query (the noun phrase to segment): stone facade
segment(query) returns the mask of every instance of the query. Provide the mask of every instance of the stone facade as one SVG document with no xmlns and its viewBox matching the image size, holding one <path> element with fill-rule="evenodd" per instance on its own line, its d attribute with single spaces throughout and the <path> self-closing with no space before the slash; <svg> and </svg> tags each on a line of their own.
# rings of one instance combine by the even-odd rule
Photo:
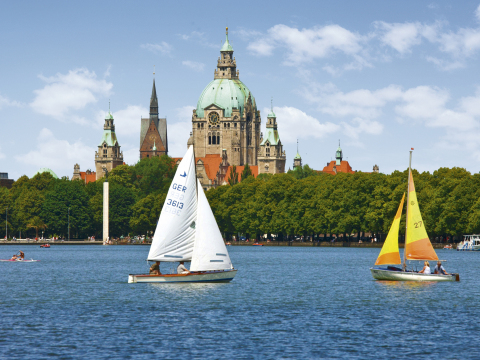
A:
<svg viewBox="0 0 480 360">
<path fill-rule="evenodd" d="M 158 100 L 156 91 L 155 78 L 153 81 L 152 92 L 150 102 L 150 113 L 148 118 L 141 118 L 140 141 L 140 159 L 147 157 L 166 155 L 168 155 L 168 149 L 167 126 L 166 118 L 159 118 L 158 105 Z"/>
<path fill-rule="evenodd" d="M 114 120 L 110 111 L 105 120 L 103 137 L 101 142 L 98 147 L 98 151 L 95 152 L 95 157 L 96 179 L 97 180 L 101 178 L 105 175 L 105 170 L 109 171 L 109 172 L 119 165 L 123 165 L 123 154 L 120 150 L 120 146 L 116 138 Z"/>
</svg>

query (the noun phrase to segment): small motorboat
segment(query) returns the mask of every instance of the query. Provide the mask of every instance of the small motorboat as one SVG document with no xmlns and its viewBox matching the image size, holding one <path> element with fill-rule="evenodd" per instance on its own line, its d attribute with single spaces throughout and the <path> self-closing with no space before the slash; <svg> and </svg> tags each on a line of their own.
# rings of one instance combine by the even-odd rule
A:
<svg viewBox="0 0 480 360">
<path fill-rule="evenodd" d="M 39 248 L 50 248 L 51 247 L 50 244 L 44 244 L 39 246 L 41 247 Z"/>
<path fill-rule="evenodd" d="M 265 246 L 263 244 L 257 243 L 253 243 L 252 246 Z"/>
<path fill-rule="evenodd" d="M 445 245 L 443 249 L 452 249 L 453 248 L 451 244 L 449 245 Z"/>
</svg>

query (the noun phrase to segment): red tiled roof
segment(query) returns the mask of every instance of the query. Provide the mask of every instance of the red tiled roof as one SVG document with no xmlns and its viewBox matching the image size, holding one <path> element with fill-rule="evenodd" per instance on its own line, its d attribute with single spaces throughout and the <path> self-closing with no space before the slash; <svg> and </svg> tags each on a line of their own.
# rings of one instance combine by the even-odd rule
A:
<svg viewBox="0 0 480 360">
<path fill-rule="evenodd" d="M 208 154 L 204 157 L 197 157 L 196 156 L 195 161 L 197 164 L 200 159 L 202 161 L 208 178 L 212 181 L 216 180 L 216 175 L 219 169 L 220 165 L 222 161 L 222 157 L 220 155 L 216 154 Z M 182 158 L 171 158 L 177 162 L 178 162 L 182 160 Z"/>
<path fill-rule="evenodd" d="M 356 173 L 352 169 L 348 162 L 349 161 L 341 161 L 341 165 L 336 165 L 336 161 L 332 160 L 325 168 L 324 166 L 323 172 L 326 173 L 333 174 L 333 175 L 340 172 L 345 173 Z M 335 173 L 334 169 L 334 165 L 336 168 L 336 173 Z"/>
<path fill-rule="evenodd" d="M 215 181 L 217 173 L 219 170 L 220 165 L 222 161 L 222 157 L 220 155 L 216 154 L 207 154 L 206 157 L 198 157 L 195 159 L 197 164 L 200 159 L 203 163 L 208 177 L 211 181 Z"/>
<path fill-rule="evenodd" d="M 80 172 L 80 176 L 83 181 L 85 181 L 86 184 L 92 182 L 96 181 L 96 172 L 91 172 L 90 174 L 86 174 L 86 172 Z"/>
<path fill-rule="evenodd" d="M 245 167 L 246 166 L 236 166 L 236 171 L 238 175 L 238 180 L 241 181 L 241 175 Z M 257 177 L 258 175 L 258 166 L 249 166 L 254 177 Z M 226 173 L 225 180 L 227 183 L 230 178 L 230 172 L 232 167 L 233 169 L 233 166 L 229 166 Z"/>
</svg>

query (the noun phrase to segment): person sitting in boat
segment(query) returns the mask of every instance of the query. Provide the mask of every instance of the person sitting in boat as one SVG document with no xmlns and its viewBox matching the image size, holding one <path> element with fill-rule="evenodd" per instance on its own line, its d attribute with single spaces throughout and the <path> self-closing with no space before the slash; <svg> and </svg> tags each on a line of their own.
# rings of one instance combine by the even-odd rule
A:
<svg viewBox="0 0 480 360">
<path fill-rule="evenodd" d="M 150 267 L 149 275 L 161 275 L 160 268 L 160 262 L 158 261 Z"/>
<path fill-rule="evenodd" d="M 429 262 L 427 261 L 424 262 L 424 266 L 423 268 L 419 273 L 427 274 L 431 274 L 431 270 L 429 264 Z"/>
<path fill-rule="evenodd" d="M 12 260 L 17 260 L 17 256 L 18 255 L 14 254 L 11 259 Z"/>
<path fill-rule="evenodd" d="M 448 275 L 448 274 L 442 265 L 441 261 L 438 261 L 437 264 L 434 269 L 434 274 L 439 274 Z"/>
<path fill-rule="evenodd" d="M 19 251 L 20 254 L 19 255 L 20 259 L 24 260 L 24 253 L 21 251 Z"/>
<path fill-rule="evenodd" d="M 191 272 L 184 266 L 184 262 L 182 260 L 177 268 L 177 274 L 188 274 Z"/>
</svg>

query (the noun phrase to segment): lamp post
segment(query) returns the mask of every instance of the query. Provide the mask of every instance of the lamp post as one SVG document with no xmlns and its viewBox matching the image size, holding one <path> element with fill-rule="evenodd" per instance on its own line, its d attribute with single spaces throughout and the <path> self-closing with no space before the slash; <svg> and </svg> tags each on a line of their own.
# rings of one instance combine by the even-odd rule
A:
<svg viewBox="0 0 480 360">
<path fill-rule="evenodd" d="M 70 223 L 69 219 L 70 215 L 70 207 L 68 207 L 68 242 L 70 239 Z"/>
</svg>

